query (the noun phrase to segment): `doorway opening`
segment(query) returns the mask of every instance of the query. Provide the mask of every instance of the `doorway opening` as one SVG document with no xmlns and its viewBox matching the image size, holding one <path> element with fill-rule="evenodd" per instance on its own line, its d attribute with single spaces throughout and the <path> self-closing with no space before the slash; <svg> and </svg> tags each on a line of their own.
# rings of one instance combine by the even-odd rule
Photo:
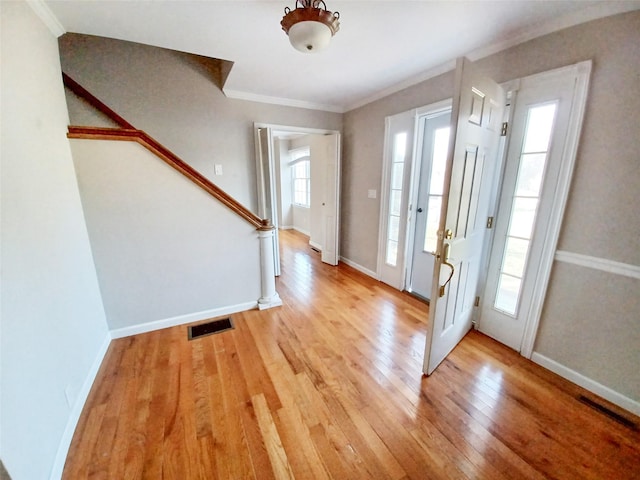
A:
<svg viewBox="0 0 640 480">
<path fill-rule="evenodd" d="M 435 146 L 446 134 L 436 123 L 435 106 L 425 107 L 386 117 L 386 125 L 378 256 L 378 279 L 398 289 L 411 291 L 430 301 L 429 341 L 425 349 L 425 372 L 430 373 L 474 324 L 484 333 L 519 351 L 524 357 L 531 357 L 550 274 L 569 188 L 584 110 L 591 63 L 585 62 L 509 82 L 501 86 L 477 73 L 473 63 L 460 58 L 456 72 L 456 96 L 447 104 L 453 112 L 447 152 L 447 167 L 443 175 L 437 174 Z M 421 260 L 431 260 L 433 266 L 430 286 L 421 273 L 429 268 L 419 266 Z M 438 227 L 429 226 L 437 217 L 441 221 Z M 511 118 L 507 124 L 503 111 Z M 445 181 L 442 189 L 438 176 Z M 510 100 L 504 101 L 508 91 Z"/>
<path fill-rule="evenodd" d="M 271 220 L 276 229 L 274 237 L 274 267 L 276 275 L 280 275 L 279 229 L 295 229 L 308 236 L 310 246 L 321 252 L 322 261 L 334 265 L 338 263 L 339 251 L 340 134 L 336 131 L 263 124 L 255 124 L 258 194 L 258 214 Z"/>
</svg>

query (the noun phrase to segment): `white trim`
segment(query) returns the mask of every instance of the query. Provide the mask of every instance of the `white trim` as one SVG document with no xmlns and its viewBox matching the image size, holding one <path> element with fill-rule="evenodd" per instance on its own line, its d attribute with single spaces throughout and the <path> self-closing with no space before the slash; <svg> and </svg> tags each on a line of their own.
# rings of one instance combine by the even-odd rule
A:
<svg viewBox="0 0 640 480">
<path fill-rule="evenodd" d="M 337 113 L 344 113 L 346 110 L 341 106 L 325 104 L 321 104 L 300 100 L 291 99 L 258 94 L 223 88 L 223 92 L 227 98 L 269 104 L 285 106 Z"/>
<path fill-rule="evenodd" d="M 585 255 L 566 251 L 558 250 L 555 254 L 555 260 L 561 262 L 598 270 L 605 272 L 632 278 L 640 279 L 640 266 L 633 265 L 602 258 Z"/>
<path fill-rule="evenodd" d="M 356 109 L 386 97 L 410 87 L 426 81 L 439 75 L 446 73 L 455 69 L 456 61 L 455 59 L 434 67 L 426 71 L 402 81 L 374 94 L 347 105 L 343 110 L 346 112 Z"/>
<path fill-rule="evenodd" d="M 82 411 L 101 365 L 113 337 L 108 332 L 102 344 L 99 348 L 95 358 L 79 391 L 72 409 L 69 416 L 56 453 L 50 476 L 50 480 L 57 480 L 61 478 L 73 436 L 80 418 Z"/>
<path fill-rule="evenodd" d="M 543 306 L 547 291 L 551 271 L 569 192 L 587 100 L 587 95 L 592 62 L 589 60 L 540 74 L 538 76 L 566 74 L 572 71 L 575 76 L 575 84 L 570 117 L 567 133 L 562 155 L 562 162 L 558 176 L 557 188 L 554 195 L 553 206 L 543 242 L 543 247 L 540 255 L 541 261 L 535 274 L 536 282 L 533 288 L 530 308 L 525 314 L 525 327 L 521 347 L 521 354 L 527 358 L 531 357 L 542 313 Z M 536 78 L 532 76 L 526 78 Z"/>
<path fill-rule="evenodd" d="M 55 37 L 59 37 L 66 33 L 66 30 L 58 19 L 43 0 L 26 0 L 27 3 L 48 28 Z"/>
<path fill-rule="evenodd" d="M 639 7 L 633 2 L 603 2 L 591 7 L 577 11 L 573 11 L 565 15 L 560 16 L 550 21 L 538 23 L 530 28 L 523 29 L 519 35 L 487 46 L 476 49 L 463 55 L 472 61 L 476 61 L 525 42 L 554 32 L 596 19 L 635 10 Z M 455 69 L 455 60 L 450 61 L 408 78 L 379 92 L 347 105 L 343 108 L 344 112 L 351 111 L 415 85 Z"/>
<path fill-rule="evenodd" d="M 258 305 L 258 301 L 253 301 L 240 304 L 227 306 L 204 311 L 174 317 L 116 329 L 110 332 L 113 339 L 121 338 L 171 327 L 224 315 L 255 309 Z"/>
<path fill-rule="evenodd" d="M 325 129 L 319 128 L 312 128 L 292 126 L 277 124 L 254 122 L 254 129 L 263 128 L 270 128 L 274 136 L 280 136 L 285 133 L 314 134 L 326 135 L 335 134 L 341 134 L 340 130 Z"/>
<path fill-rule="evenodd" d="M 381 174 L 377 255 L 377 261 L 376 266 L 379 280 L 398 290 L 404 290 L 406 275 L 407 230 L 406 226 L 410 215 L 409 206 L 411 199 L 411 182 L 416 150 L 417 108 L 385 117 L 385 127 L 383 151 L 383 161 Z M 389 214 L 393 159 L 393 151 L 395 147 L 395 137 L 398 132 L 407 132 L 407 142 L 403 172 L 400 214 L 400 224 L 396 262 L 395 266 L 388 264 L 386 260 L 386 251 L 388 243 Z"/>
<path fill-rule="evenodd" d="M 340 261 L 360 272 L 377 280 L 379 280 L 377 273 L 357 263 L 352 261 L 347 258 L 340 256 Z"/>
<path fill-rule="evenodd" d="M 391 116 L 385 117 L 383 156 L 383 160 L 381 176 L 378 227 L 377 258 L 376 262 L 377 279 L 380 280 L 382 268 L 384 264 L 386 247 L 388 203 L 390 181 L 391 156 L 389 150 L 389 139 L 391 127 Z"/>
<path fill-rule="evenodd" d="M 537 364 L 551 371 L 589 391 L 636 415 L 640 415 L 640 402 L 636 401 L 597 382 L 535 351 L 531 356 L 531 360 Z"/>
<path fill-rule="evenodd" d="M 408 219 L 406 229 L 405 256 L 403 268 L 404 272 L 404 283 L 405 289 L 411 291 L 411 279 L 413 266 L 416 225 L 417 216 L 413 213 L 417 204 L 419 195 L 419 188 L 422 165 L 423 158 L 422 158 L 424 139 L 423 137 L 425 122 L 432 117 L 447 114 L 451 115 L 453 100 L 451 98 L 418 108 L 416 110 L 415 128 L 409 193 L 408 194 Z"/>
<path fill-rule="evenodd" d="M 321 252 L 322 250 L 322 245 L 319 244 L 319 243 L 309 240 L 309 245 L 313 248 Z"/>
<path fill-rule="evenodd" d="M 276 294 L 276 295 L 267 299 L 262 299 L 258 303 L 258 309 L 260 310 L 264 310 L 284 305 L 281 299 L 277 293 Z M 236 312 L 231 312 L 234 313 Z"/>
<path fill-rule="evenodd" d="M 304 230 L 295 226 L 292 227 L 292 229 L 308 237 L 310 237 L 310 232 L 306 230 Z"/>
<path fill-rule="evenodd" d="M 525 28 L 521 29 L 519 34 L 504 41 L 497 42 L 492 44 L 475 50 L 466 56 L 471 60 L 475 61 L 489 56 L 525 42 L 558 31 L 594 20 L 638 9 L 637 3 L 633 2 L 599 2 L 598 4 L 579 10 L 574 10 L 563 15 L 555 17 L 551 20 L 540 22 Z"/>
</svg>

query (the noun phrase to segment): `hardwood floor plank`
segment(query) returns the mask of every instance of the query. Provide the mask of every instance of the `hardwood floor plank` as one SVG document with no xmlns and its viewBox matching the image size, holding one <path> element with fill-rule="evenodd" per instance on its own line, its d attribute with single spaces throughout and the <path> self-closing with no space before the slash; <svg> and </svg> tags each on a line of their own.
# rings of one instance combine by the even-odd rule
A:
<svg viewBox="0 0 640 480">
<path fill-rule="evenodd" d="M 333 267 L 320 263 L 320 255 L 309 248 L 308 238 L 295 232 L 282 231 L 282 275 L 275 281 L 284 306 L 263 311 L 255 310 L 233 315 L 235 329 L 189 341 L 185 325 L 112 341 L 76 429 L 63 475 L 64 479 L 277 479 L 418 479 L 422 480 L 591 479 L 636 480 L 640 469 L 640 431 L 623 425 L 580 400 L 581 396 L 600 402 L 639 425 L 640 419 L 521 357 L 518 353 L 472 330 L 429 378 L 421 373 L 429 306 L 410 295 L 395 290 L 343 264 Z"/>
<path fill-rule="evenodd" d="M 271 463 L 275 477 L 279 479 L 291 479 L 295 478 L 294 476 L 281 440 L 265 398 L 262 394 L 253 396 L 252 401 L 256 412 L 256 416 Z M 259 478 L 263 478 L 262 474 L 267 472 L 260 472 Z"/>
<path fill-rule="evenodd" d="M 277 412 L 276 425 L 281 437 L 283 446 L 287 454 L 295 478 L 330 479 L 329 474 L 325 468 L 309 434 L 309 430 L 302 413 L 296 403 L 292 402 L 289 406 L 289 403 Z M 313 425 L 318 425 L 316 421 Z"/>
<path fill-rule="evenodd" d="M 220 333 L 217 337 L 224 341 L 224 350 L 219 354 L 220 377 L 222 387 L 221 392 L 222 393 L 225 418 L 225 428 L 221 439 L 225 446 L 226 454 L 223 461 L 229 465 L 229 479 L 242 478 L 256 478 L 257 472 L 254 471 L 249 452 L 248 443 L 242 420 L 241 407 L 252 401 L 238 367 L 237 356 L 233 350 L 232 331 Z"/>
</svg>

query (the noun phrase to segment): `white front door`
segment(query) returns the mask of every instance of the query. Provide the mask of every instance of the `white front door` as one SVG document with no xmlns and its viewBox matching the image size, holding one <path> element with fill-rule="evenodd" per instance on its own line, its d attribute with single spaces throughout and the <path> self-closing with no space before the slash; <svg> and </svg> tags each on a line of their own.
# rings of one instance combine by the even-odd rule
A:
<svg viewBox="0 0 640 480">
<path fill-rule="evenodd" d="M 435 261 L 430 307 L 430 319 L 425 348 L 423 371 L 430 375 L 435 369 L 471 328 L 472 313 L 478 286 L 490 193 L 490 185 L 496 163 L 505 97 L 503 89 L 493 81 L 475 72 L 474 65 L 466 59 L 459 59 L 457 63 L 452 113 L 451 132 L 442 201 L 442 209 Z"/>
<path fill-rule="evenodd" d="M 437 232 L 439 225 L 450 129 L 451 111 L 447 110 L 420 119 L 422 142 L 420 157 L 421 164 L 418 185 L 417 201 L 413 209 L 415 217 L 415 230 L 413 242 L 413 251 L 407 290 L 425 299 L 430 300 L 435 256 L 437 244 Z"/>
<path fill-rule="evenodd" d="M 536 288 L 544 295 L 548 274 L 540 267 L 551 264 L 558 232 L 553 233 L 553 218 L 560 219 L 562 214 L 561 192 L 567 193 L 573 159 L 568 157 L 571 142 L 577 142 L 576 127 L 580 120 L 576 116 L 576 105 L 582 102 L 576 96 L 580 68 L 573 66 L 521 79 L 514 91 L 515 104 L 511 123 L 504 176 L 488 270 L 479 323 L 479 330 L 516 350 L 521 351 L 524 331 L 532 311 L 541 309 L 541 296 L 533 294 Z"/>
</svg>

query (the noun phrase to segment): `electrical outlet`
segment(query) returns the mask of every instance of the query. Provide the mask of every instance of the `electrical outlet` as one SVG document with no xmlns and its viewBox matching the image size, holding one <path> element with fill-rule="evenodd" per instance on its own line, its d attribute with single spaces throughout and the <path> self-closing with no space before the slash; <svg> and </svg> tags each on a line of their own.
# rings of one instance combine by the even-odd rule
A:
<svg viewBox="0 0 640 480">
<path fill-rule="evenodd" d="M 368 192 L 368 198 L 373 199 L 377 198 L 377 191 L 374 189 L 369 189 Z"/>
<path fill-rule="evenodd" d="M 221 164 L 215 164 L 214 167 L 215 175 L 219 175 L 217 176 L 223 175 L 223 171 L 222 166 Z"/>
</svg>

